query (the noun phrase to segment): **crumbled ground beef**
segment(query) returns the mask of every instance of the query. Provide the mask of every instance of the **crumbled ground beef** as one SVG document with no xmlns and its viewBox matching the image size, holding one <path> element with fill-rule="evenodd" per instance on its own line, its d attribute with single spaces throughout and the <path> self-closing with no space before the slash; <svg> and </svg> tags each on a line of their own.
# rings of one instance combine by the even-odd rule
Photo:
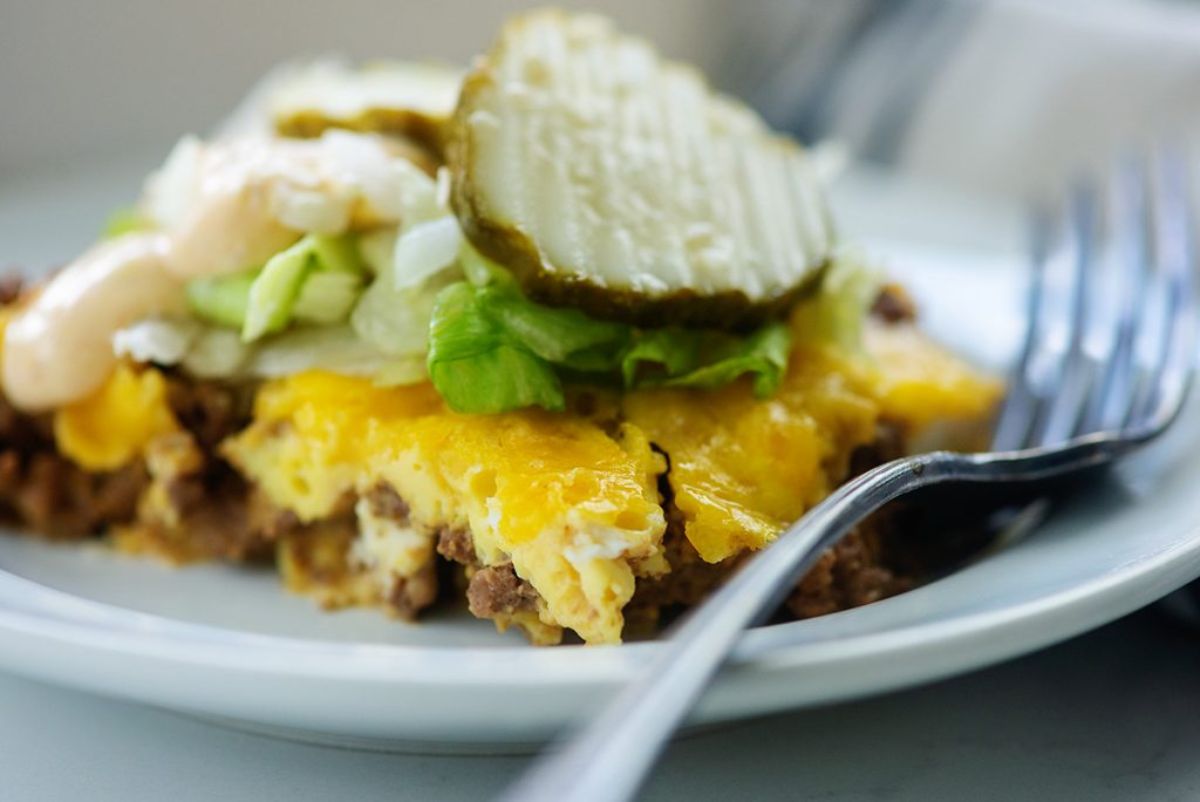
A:
<svg viewBox="0 0 1200 802">
<path fill-rule="evenodd" d="M 884 544 L 895 536 L 892 516 L 879 516 L 866 522 L 823 556 L 797 586 L 787 601 L 785 612 L 790 616 L 805 618 L 865 604 L 905 590 L 914 584 L 911 576 L 893 571 Z M 626 619 L 637 624 L 638 634 L 649 634 L 673 615 L 700 603 L 730 576 L 747 555 L 740 555 L 718 564 L 704 562 L 684 535 L 685 521 L 674 503 L 670 487 L 664 479 L 659 483 L 668 525 L 662 546 L 672 571 L 662 577 L 640 579 L 634 596 L 626 610 Z M 902 454 L 902 433 L 893 426 L 882 423 L 872 443 L 857 450 L 851 459 L 850 476 L 856 475 Z"/>
<path fill-rule="evenodd" d="M 672 503 L 668 511 L 668 527 L 662 544 L 672 571 L 661 577 L 640 579 L 630 606 L 639 611 L 639 616 L 653 620 L 665 614 L 669 617 L 672 613 L 700 602 L 730 575 L 741 560 L 737 556 L 726 562 L 715 564 L 704 561 L 684 535 L 683 519 Z"/>
<path fill-rule="evenodd" d="M 483 568 L 475 572 L 471 577 L 467 592 L 469 607 L 472 614 L 480 618 L 493 618 L 499 615 L 510 615 L 516 612 L 535 610 L 538 598 L 537 591 L 526 581 L 518 577 L 510 562 L 500 565 Z"/>
<path fill-rule="evenodd" d="M 285 585 L 289 590 L 311 597 L 326 609 L 376 605 L 381 601 L 380 585 L 376 577 L 350 556 L 357 533 L 357 524 L 352 516 L 344 515 L 308 525 L 294 527 L 281 534 L 276 545 L 276 566 Z"/>
<path fill-rule="evenodd" d="M 233 468 L 210 449 L 202 448 L 190 431 L 179 431 L 156 439 L 147 449 L 145 460 L 152 483 L 141 506 L 138 524 L 119 534 L 117 545 L 131 551 L 148 551 L 178 562 L 211 559 L 243 561 L 260 559 L 270 555 L 273 541 L 298 523 L 295 516 L 268 503 L 261 493 L 255 492 Z"/>
<path fill-rule="evenodd" d="M 871 314 L 888 324 L 895 324 L 914 321 L 916 317 L 916 307 L 911 297 L 900 285 L 890 284 L 882 287 L 870 309 Z"/>
<path fill-rule="evenodd" d="M 0 307 L 10 305 L 18 299 L 21 293 L 23 286 L 23 281 L 20 275 L 7 273 L 0 276 Z"/>
<path fill-rule="evenodd" d="M 392 521 L 401 526 L 408 526 L 410 522 L 410 507 L 389 484 L 381 482 L 377 484 L 366 493 L 365 497 L 370 510 L 374 515 Z"/>
<path fill-rule="evenodd" d="M 477 563 L 477 558 L 471 534 L 466 529 L 458 527 L 444 527 L 439 530 L 436 547 L 437 553 L 448 560 L 464 565 L 473 565 Z"/>
<path fill-rule="evenodd" d="M 880 522 L 869 521 L 824 554 L 787 599 L 786 611 L 791 617 L 806 618 L 866 604 L 908 589 L 913 583 L 910 578 L 898 575 L 886 564 L 881 539 L 890 535 L 891 529 Z M 638 623 L 639 634 L 648 634 L 675 615 L 700 603 L 730 576 L 746 557 L 740 556 L 721 563 L 711 564 L 701 559 L 683 533 L 682 522 L 676 512 L 669 520 L 664 546 L 672 571 L 661 578 L 640 578 L 634 597 L 626 611 L 627 618 Z"/>
<path fill-rule="evenodd" d="M 393 575 L 388 582 L 381 581 L 379 573 L 354 557 L 354 545 L 359 533 L 355 516 L 346 512 L 335 517 L 293 528 L 282 535 L 277 544 L 277 567 L 286 586 L 291 590 L 311 597 L 328 610 L 352 606 L 383 606 L 386 611 L 404 620 L 413 620 L 423 610 L 436 601 L 439 588 L 436 564 L 430 563 L 412 576 L 404 578 Z"/>
<path fill-rule="evenodd" d="M 138 498 L 146 483 L 146 474 L 140 464 L 105 473 L 88 473 L 56 453 L 49 415 L 24 415 L 0 396 L 0 519 L 30 528 L 45 536 L 58 539 L 82 538 L 100 533 L 109 525 L 127 522 L 134 517 Z"/>
<path fill-rule="evenodd" d="M 809 618 L 867 604 L 906 590 L 912 586 L 912 580 L 897 576 L 881 562 L 882 552 L 879 542 L 879 530 L 868 525 L 857 529 L 824 554 L 799 584 L 786 603 L 788 610 L 798 618 Z"/>
<path fill-rule="evenodd" d="M 162 485 L 169 508 L 155 517 L 144 536 L 173 551 L 176 559 L 220 559 L 238 561 L 263 559 L 271 553 L 275 540 L 300 525 L 294 514 L 271 505 L 261 493 L 254 490 L 218 452 L 219 443 L 248 425 L 251 414 L 251 393 L 245 388 L 236 388 L 217 382 L 199 381 L 171 376 L 168 401 L 183 430 L 156 441 L 146 456 L 153 478 Z"/>
<path fill-rule="evenodd" d="M 29 528 L 44 536 L 56 539 L 77 539 L 99 534 L 108 526 L 132 520 L 136 512 L 137 500 L 146 483 L 146 474 L 139 464 L 108 473 L 89 474 L 51 452 L 39 452 L 25 456 L 13 451 L 0 452 L 0 517 Z"/>
<path fill-rule="evenodd" d="M 431 561 L 410 577 L 394 577 L 391 588 L 386 595 L 385 602 L 389 610 L 400 618 L 407 620 L 415 620 L 418 614 L 433 603 L 438 597 L 438 583 L 436 565 Z"/>
<path fill-rule="evenodd" d="M 848 479 L 859 475 L 875 467 L 904 456 L 904 435 L 900 428 L 885 420 L 876 425 L 874 439 L 868 444 L 855 449 L 850 458 Z"/>
<path fill-rule="evenodd" d="M 184 429 L 190 433 L 200 447 L 207 451 L 213 451 L 221 441 L 243 428 L 249 423 L 251 410 L 249 394 L 216 382 L 206 382 L 173 377 L 169 384 L 168 401 L 176 418 Z"/>
</svg>

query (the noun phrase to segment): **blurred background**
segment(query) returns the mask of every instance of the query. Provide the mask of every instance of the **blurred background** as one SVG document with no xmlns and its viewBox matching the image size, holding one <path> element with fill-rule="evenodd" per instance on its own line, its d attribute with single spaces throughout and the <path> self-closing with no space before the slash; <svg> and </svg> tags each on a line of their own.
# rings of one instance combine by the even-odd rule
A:
<svg viewBox="0 0 1200 802">
<path fill-rule="evenodd" d="M 561 5 L 596 8 L 657 42 L 666 53 L 701 64 L 719 85 L 748 99 L 775 124 L 810 140 L 832 136 L 847 142 L 858 157 L 980 193 L 1029 194 L 1060 184 L 1064 177 L 1145 136 L 1200 133 L 1200 4 L 1181 0 L 735 0 L 599 0 Z M 281 59 L 329 53 L 465 61 L 486 46 L 502 18 L 522 7 L 545 3 L 463 0 L 287 0 L 117 0 L 101 3 L 79 0 L 0 0 L 0 181 L 141 152 L 152 165 L 182 132 L 209 130 L 261 74 Z"/>
</svg>

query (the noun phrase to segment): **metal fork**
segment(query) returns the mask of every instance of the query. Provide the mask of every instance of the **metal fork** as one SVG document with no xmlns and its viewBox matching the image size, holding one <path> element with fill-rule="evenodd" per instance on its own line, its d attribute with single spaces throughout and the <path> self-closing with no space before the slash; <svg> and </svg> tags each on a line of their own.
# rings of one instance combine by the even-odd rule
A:
<svg viewBox="0 0 1200 802">
<path fill-rule="evenodd" d="M 1113 462 L 1163 433 L 1178 416 L 1189 391 L 1197 324 L 1192 219 L 1182 158 L 1158 151 L 1147 158 L 1118 164 L 1099 184 L 1077 185 L 1058 210 L 1034 213 L 1033 266 L 1025 341 L 994 431 L 991 452 L 970 454 L 936 452 L 891 461 L 852 479 L 785 531 L 771 547 L 756 556 L 666 639 L 657 658 L 585 728 L 538 763 L 501 797 L 514 802 L 625 801 L 636 793 L 671 736 L 729 654 L 743 630 L 770 613 L 818 557 L 873 511 L 919 488 L 946 482 L 1010 482 L 1040 480 Z"/>
</svg>

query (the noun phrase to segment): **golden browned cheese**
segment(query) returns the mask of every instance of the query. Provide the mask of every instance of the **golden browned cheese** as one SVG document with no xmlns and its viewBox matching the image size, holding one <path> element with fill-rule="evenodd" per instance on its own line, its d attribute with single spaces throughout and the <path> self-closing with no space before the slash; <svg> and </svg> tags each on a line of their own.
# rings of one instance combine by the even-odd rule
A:
<svg viewBox="0 0 1200 802">
<path fill-rule="evenodd" d="M 618 642 L 624 627 L 623 610 L 639 577 L 660 576 L 669 569 L 661 549 L 666 517 L 656 484 L 668 465 L 651 444 L 670 455 L 668 481 L 687 536 L 701 558 L 713 563 L 767 545 L 784 528 L 844 480 L 853 451 L 872 442 L 882 422 L 899 428 L 910 442 L 932 429 L 984 430 L 999 393 L 1000 383 L 980 374 L 906 325 L 869 327 L 865 351 L 814 343 L 796 346 L 782 387 L 769 399 L 755 399 L 747 381 L 716 390 L 648 390 L 605 398 L 605 414 L 592 416 L 531 410 L 500 415 L 461 415 L 448 411 L 430 384 L 380 389 L 366 380 L 313 371 L 268 383 L 258 393 L 252 425 L 224 443 L 223 451 L 270 502 L 308 523 L 346 514 L 345 498 L 386 482 L 405 500 L 413 520 L 396 547 L 375 553 L 381 568 L 402 579 L 428 572 L 437 530 L 448 526 L 471 531 L 476 555 L 484 566 L 509 562 L 545 601 L 528 621 L 510 620 L 551 643 L 565 627 L 596 643 Z M 100 471 L 139 457 L 148 443 L 175 428 L 158 372 L 121 367 L 95 396 L 57 412 L 56 430 L 60 451 L 80 464 Z M 290 585 L 315 591 L 327 604 L 378 603 L 380 590 L 365 574 L 346 566 L 345 536 L 332 562 L 325 541 L 281 543 L 278 562 Z M 326 592 L 315 587 L 330 565 L 349 571 Z"/>
<path fill-rule="evenodd" d="M 716 390 L 659 390 L 631 394 L 624 401 L 625 416 L 670 456 L 670 480 L 676 503 L 686 522 L 686 534 L 703 559 L 714 563 L 747 549 L 759 549 L 808 507 L 825 496 L 842 477 L 851 451 L 873 439 L 879 409 L 865 392 L 852 366 L 821 348 L 801 348 L 793 352 L 790 369 L 779 392 L 769 399 L 756 399 L 745 381 Z"/>
<path fill-rule="evenodd" d="M 278 504 L 311 521 L 331 513 L 345 495 L 387 481 L 406 500 L 418 530 L 431 542 L 439 526 L 467 527 L 484 565 L 510 561 L 547 602 L 541 624 L 573 629 L 590 642 L 615 642 L 623 629 L 622 611 L 637 578 L 666 571 L 660 548 L 665 516 L 654 485 L 665 466 L 649 446 L 653 442 L 670 456 L 669 481 L 689 539 L 703 559 L 713 562 L 766 545 L 787 525 L 844 480 L 853 450 L 873 442 L 879 422 L 888 421 L 916 436 L 930 421 L 984 424 L 1000 387 L 903 326 L 869 333 L 865 354 L 831 345 L 797 346 L 782 388 L 770 399 L 755 399 L 747 382 L 714 391 L 656 390 L 629 393 L 619 404 L 625 421 L 615 432 L 579 415 L 536 411 L 474 416 L 448 412 L 430 385 L 383 389 L 361 380 L 314 372 L 272 382 L 261 391 L 252 427 L 225 446 L 233 461 Z"/>
<path fill-rule="evenodd" d="M 747 550 L 761 548 L 845 479 L 851 453 L 874 440 L 879 422 L 897 425 L 909 441 L 921 437 L 932 423 L 965 433 L 984 429 L 1002 388 L 998 382 L 979 373 L 908 326 L 869 327 L 863 354 L 827 345 L 798 347 L 792 354 L 789 370 L 780 390 L 771 398 L 757 401 L 744 381 L 715 391 L 663 390 L 630 394 L 624 401 L 624 415 L 670 456 L 669 482 L 685 522 L 685 534 L 702 558 L 713 563 Z"/>
<path fill-rule="evenodd" d="M 431 541 L 441 527 L 465 527 L 472 533 L 477 555 L 486 566 L 511 560 L 517 573 L 532 584 L 546 601 L 545 624 L 573 629 L 589 642 L 617 642 L 623 626 L 621 610 L 632 595 L 636 576 L 665 571 L 659 548 L 665 524 L 655 481 L 665 466 L 638 431 L 627 428 L 614 437 L 595 423 L 576 416 L 533 411 L 483 416 L 461 415 L 447 411 L 431 385 L 378 389 L 370 381 L 314 372 L 268 383 L 259 394 L 253 426 L 226 444 L 226 454 L 279 506 L 292 510 L 305 522 L 327 516 L 348 492 L 362 493 L 382 481 L 392 486 L 407 503 L 414 528 Z"/>
<path fill-rule="evenodd" d="M 156 438 L 176 429 L 178 425 L 168 403 L 166 382 L 158 371 L 151 368 L 140 371 L 123 364 L 118 366 L 101 388 L 87 398 L 56 410 L 54 414 L 54 433 L 59 452 L 87 470 L 96 471 L 114 470 L 141 456 L 144 448 Z"/>
</svg>

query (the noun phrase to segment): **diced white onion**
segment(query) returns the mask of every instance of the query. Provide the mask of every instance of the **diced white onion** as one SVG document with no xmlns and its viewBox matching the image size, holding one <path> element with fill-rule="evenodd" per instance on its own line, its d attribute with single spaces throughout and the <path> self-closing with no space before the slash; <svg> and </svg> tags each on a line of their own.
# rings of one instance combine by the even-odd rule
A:
<svg viewBox="0 0 1200 802">
<path fill-rule="evenodd" d="M 167 366 L 179 364 L 187 354 L 200 333 L 201 327 L 192 321 L 153 319 L 148 319 L 119 330 L 113 336 L 113 350 L 116 356 L 130 359 L 137 363 L 152 363 Z"/>
<path fill-rule="evenodd" d="M 388 275 L 393 272 L 394 254 L 399 233 L 397 228 L 386 228 L 372 232 L 361 237 L 358 242 L 360 255 L 374 275 Z"/>
<path fill-rule="evenodd" d="M 239 375 L 251 349 L 241 341 L 238 331 L 224 329 L 207 329 L 198 337 L 182 363 L 187 371 L 200 378 L 231 378 Z"/>
<path fill-rule="evenodd" d="M 275 186 L 272 195 L 272 214 L 279 222 L 293 230 L 321 234 L 336 234 L 345 230 L 349 222 L 354 198 L 350 193 L 342 191 L 301 189 L 281 182 Z"/>
<path fill-rule="evenodd" d="M 455 216 L 447 216 L 407 228 L 396 241 L 393 260 L 393 285 L 399 289 L 416 286 L 453 263 L 456 259 L 463 242 L 463 236 Z"/>
<path fill-rule="evenodd" d="M 350 327 L 321 327 L 309 329 L 296 329 L 262 342 L 255 350 L 246 366 L 246 373 L 263 378 L 285 377 L 313 369 L 327 369 L 346 375 L 371 376 L 384 365 L 384 355 L 374 346 L 361 340 Z"/>
</svg>

